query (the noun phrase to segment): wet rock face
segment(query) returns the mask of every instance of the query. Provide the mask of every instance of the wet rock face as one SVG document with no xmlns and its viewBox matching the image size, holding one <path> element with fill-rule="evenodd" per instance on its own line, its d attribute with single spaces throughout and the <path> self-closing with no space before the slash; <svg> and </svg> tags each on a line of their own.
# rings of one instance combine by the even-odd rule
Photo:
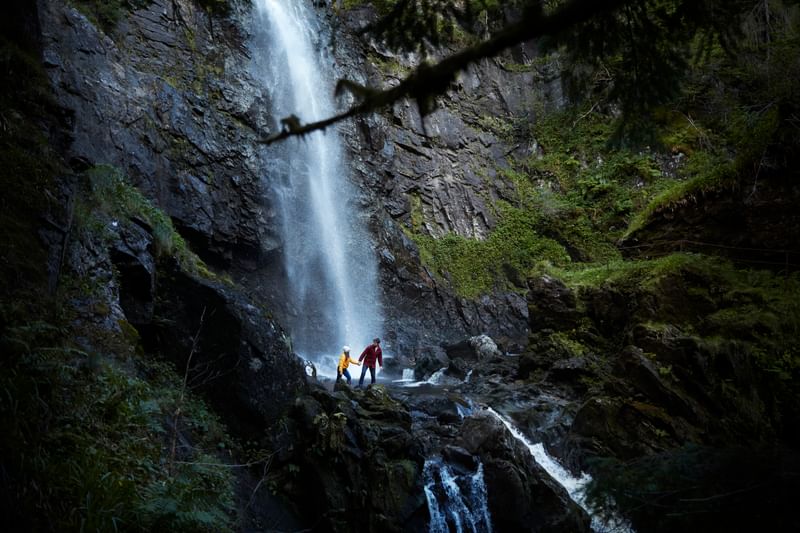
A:
<svg viewBox="0 0 800 533">
<path fill-rule="evenodd" d="M 560 330 L 569 329 L 575 326 L 580 316 L 576 308 L 576 299 L 574 295 L 562 282 L 547 275 L 529 280 L 528 284 L 529 320 L 530 329 L 535 332 L 544 329 Z"/>
<path fill-rule="evenodd" d="M 438 109 L 422 119 L 414 103 L 398 102 L 388 112 L 360 117 L 343 129 L 351 151 L 356 182 L 360 184 L 377 244 L 387 321 L 398 331 L 397 351 L 412 351 L 418 343 L 452 342 L 461 338 L 486 333 L 512 351 L 520 351 L 527 334 L 527 304 L 518 294 L 498 292 L 470 302 L 459 298 L 422 266 L 416 247 L 401 228 L 423 235 L 440 237 L 451 233 L 483 240 L 497 223 L 492 204 L 499 199 L 507 198 L 513 184 L 500 173 L 513 158 L 525 158 L 536 148 L 515 138 L 515 128 L 529 123 L 534 117 L 530 87 L 541 87 L 543 99 L 558 103 L 562 98 L 559 81 L 550 71 L 506 67 L 523 63 L 535 52 L 527 46 L 520 46 L 501 58 L 474 65 L 460 75 L 453 89 L 438 100 Z M 413 62 L 384 49 L 378 44 L 340 38 L 336 51 L 340 76 L 373 86 L 390 86 L 413 67 Z M 369 7 L 339 12 L 340 23 L 355 33 L 377 14 Z"/>
<path fill-rule="evenodd" d="M 263 169 L 257 142 L 275 122 L 259 83 L 251 77 L 246 49 L 249 3 L 235 4 L 231 17 L 211 19 L 191 0 L 157 0 L 125 16 L 107 36 L 77 10 L 57 0 L 39 0 L 44 62 L 59 104 L 66 110 L 66 158 L 78 169 L 104 162 L 121 168 L 142 191 L 169 214 L 192 248 L 210 264 L 234 269 L 242 282 L 278 309 L 282 298 L 279 258 L 281 244 L 273 207 L 264 194 L 269 169 Z M 496 173 L 510 155 L 519 155 L 528 150 L 500 137 L 506 125 L 489 124 L 485 118 L 497 114 L 507 123 L 529 111 L 524 95 L 533 73 L 511 73 L 488 61 L 462 76 L 461 89 L 449 95 L 443 108 L 421 122 L 415 109 L 401 102 L 387 115 L 366 116 L 341 127 L 352 155 L 353 180 L 362 187 L 357 202 L 370 225 L 377 247 L 384 307 L 393 351 L 411 354 L 418 347 L 487 332 L 507 346 L 522 346 L 526 337 L 527 307 L 519 294 L 494 294 L 472 302 L 460 299 L 422 267 L 416 247 L 399 226 L 410 226 L 415 208 L 429 223 L 413 230 L 437 236 L 451 232 L 482 239 L 495 223 L 486 200 L 501 198 L 509 184 Z M 386 79 L 349 36 L 337 34 L 338 75 L 379 84 Z M 354 28 L 362 15 L 347 13 L 344 25 Z M 252 273 L 267 264 L 270 271 Z"/>
<path fill-rule="evenodd" d="M 553 480 L 533 459 L 529 451 L 518 441 L 512 437 L 498 420 L 487 415 L 469 417 L 465 422 L 460 441 L 465 450 L 480 457 L 485 466 L 486 484 L 493 489 L 489 493 L 489 504 L 496 527 L 501 531 L 590 531 L 588 517 L 569 497 L 565 490 Z"/>
<path fill-rule="evenodd" d="M 390 398 L 382 386 L 372 386 L 362 391 L 343 386 L 333 394 L 320 386 L 312 388 L 310 394 L 299 398 L 282 426 L 274 433 L 275 449 L 280 450 L 275 463 L 287 494 L 294 503 L 298 515 L 304 518 L 307 526 L 322 530 L 341 531 L 419 531 L 426 527 L 427 514 L 421 482 L 424 458 L 422 448 L 411 432 L 411 417 L 405 406 Z"/>
<path fill-rule="evenodd" d="M 144 350 L 172 360 L 179 374 L 185 374 L 189 386 L 206 397 L 224 418 L 226 424 L 240 436 L 260 438 L 264 428 L 284 414 L 294 397 L 306 389 L 305 374 L 298 358 L 289 351 L 286 335 L 278 324 L 268 318 L 264 310 L 256 307 L 238 289 L 184 271 L 170 259 L 157 260 L 153 254 L 153 235 L 144 223 L 133 220 L 105 220 L 107 245 L 96 238 L 78 240 L 67 253 L 67 268 L 84 276 L 90 275 L 98 288 L 95 295 L 74 303 L 81 321 L 98 330 L 118 331 L 124 322 L 137 328 Z"/>
<path fill-rule="evenodd" d="M 267 318 L 264 310 L 255 306 L 238 290 L 168 267 L 162 269 L 158 284 L 158 296 L 150 323 L 139 325 L 146 349 L 169 355 L 180 372 L 186 372 L 192 387 L 204 394 L 233 430 L 240 435 L 259 439 L 264 429 L 284 414 L 293 398 L 305 389 L 305 374 L 299 359 L 289 349 L 286 335 L 278 324 Z"/>
<path fill-rule="evenodd" d="M 67 3 L 54 0 L 40 0 L 39 7 L 44 63 L 59 104 L 68 111 L 69 120 L 65 130 L 69 144 L 65 158 L 78 168 L 96 164 L 112 164 L 122 169 L 145 194 L 168 212 L 183 233 L 205 259 L 227 266 L 235 260 L 252 266 L 275 241 L 260 183 L 260 165 L 254 142 L 269 120 L 264 114 L 264 100 L 248 72 L 248 59 L 242 48 L 245 37 L 233 20 L 209 20 L 205 12 L 190 0 L 156 0 L 126 16 L 109 36 L 101 32 L 83 15 Z"/>
<path fill-rule="evenodd" d="M 528 449 L 510 433 L 500 421 L 472 404 L 453 390 L 430 389 L 423 390 L 395 391 L 412 412 L 412 433 L 423 447 L 426 459 L 440 458 L 452 472 L 474 473 L 479 461 L 483 466 L 489 509 L 494 529 L 500 531 L 589 531 L 588 518 L 574 503 L 562 487 L 556 482 L 536 463 Z"/>
</svg>

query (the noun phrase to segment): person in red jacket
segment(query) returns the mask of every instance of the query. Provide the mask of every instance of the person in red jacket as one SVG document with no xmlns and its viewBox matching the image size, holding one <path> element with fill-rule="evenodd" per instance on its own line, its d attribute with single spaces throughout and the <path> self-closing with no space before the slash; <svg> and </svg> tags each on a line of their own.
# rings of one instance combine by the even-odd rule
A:
<svg viewBox="0 0 800 533">
<path fill-rule="evenodd" d="M 373 343 L 366 347 L 359 358 L 359 362 L 363 361 L 363 364 L 361 374 L 359 381 L 359 387 L 363 386 L 363 384 L 367 369 L 369 369 L 371 377 L 371 384 L 375 383 L 376 368 L 375 367 L 376 361 L 382 368 L 382 352 L 380 346 L 380 339 L 378 338 L 373 339 Z"/>
</svg>

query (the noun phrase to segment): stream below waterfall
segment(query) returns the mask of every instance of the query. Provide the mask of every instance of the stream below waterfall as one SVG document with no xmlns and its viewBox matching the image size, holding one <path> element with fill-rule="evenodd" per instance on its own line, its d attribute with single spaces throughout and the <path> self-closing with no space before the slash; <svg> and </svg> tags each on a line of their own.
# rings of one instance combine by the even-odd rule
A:
<svg viewBox="0 0 800 533">
<path fill-rule="evenodd" d="M 488 490 L 483 479 L 483 466 L 477 457 L 473 458 L 476 464 L 472 470 L 468 470 L 462 465 L 450 465 L 438 455 L 426 460 L 423 474 L 425 495 L 430 516 L 429 532 L 488 532 L 493 529 L 487 500 Z M 613 508 L 613 502 L 609 502 L 609 509 L 597 509 L 589 503 L 584 492 L 592 478 L 587 474 L 574 475 L 547 452 L 542 442 L 534 443 L 508 418 L 489 406 L 483 405 L 464 395 L 455 404 L 455 409 L 461 420 L 479 413 L 487 413 L 502 423 L 506 430 L 529 451 L 533 459 L 556 483 L 562 487 L 573 501 L 588 514 L 591 520 L 591 530 L 597 533 L 635 533 L 629 521 L 608 510 Z M 424 381 L 413 381 L 413 371 L 406 369 L 403 373 L 403 379 L 395 380 L 389 386 L 397 390 L 406 390 L 411 394 L 422 393 L 426 394 L 453 393 L 441 386 L 442 380 L 454 380 L 445 376 L 446 369 L 441 369 Z M 470 373 L 461 383 L 469 383 Z"/>
</svg>

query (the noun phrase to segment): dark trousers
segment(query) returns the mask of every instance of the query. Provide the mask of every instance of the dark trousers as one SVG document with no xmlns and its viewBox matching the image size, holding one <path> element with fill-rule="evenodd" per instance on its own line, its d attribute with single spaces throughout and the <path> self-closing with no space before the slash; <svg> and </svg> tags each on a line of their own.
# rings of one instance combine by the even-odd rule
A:
<svg viewBox="0 0 800 533">
<path fill-rule="evenodd" d="M 375 366 L 369 367 L 365 364 L 362 368 L 361 375 L 359 381 L 359 386 L 362 386 L 363 384 L 367 369 L 369 369 L 371 376 L 371 383 L 374 384 L 375 382 Z"/>
<path fill-rule="evenodd" d="M 351 376 L 348 369 L 344 369 L 343 372 L 337 375 L 337 381 L 343 376 L 345 377 L 348 384 L 352 383 L 351 382 Z"/>
</svg>

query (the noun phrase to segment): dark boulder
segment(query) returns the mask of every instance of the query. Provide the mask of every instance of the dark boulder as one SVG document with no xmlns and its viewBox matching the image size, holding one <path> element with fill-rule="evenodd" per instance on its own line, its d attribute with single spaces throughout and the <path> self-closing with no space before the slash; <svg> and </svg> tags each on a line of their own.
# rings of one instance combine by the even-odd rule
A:
<svg viewBox="0 0 800 533">
<path fill-rule="evenodd" d="M 528 287 L 529 325 L 532 332 L 536 332 L 545 329 L 550 329 L 558 331 L 573 329 L 577 324 L 580 315 L 576 307 L 576 299 L 574 293 L 559 280 L 546 275 L 537 278 L 533 278 L 528 281 Z"/>
<path fill-rule="evenodd" d="M 412 531 L 424 526 L 425 500 L 421 484 L 423 460 L 422 448 L 411 432 L 411 417 L 405 407 L 391 398 L 383 386 L 369 386 L 366 390 L 345 389 L 332 393 L 321 387 L 312 387 L 307 395 L 298 398 L 281 431 L 275 435 L 275 446 L 282 442 L 291 443 L 291 451 L 283 456 L 274 470 L 299 516 L 304 517 L 307 526 L 329 531 Z"/>
<path fill-rule="evenodd" d="M 188 274 L 173 264 L 163 266 L 157 279 L 157 296 L 151 323 L 139 325 L 143 343 L 148 351 L 160 353 L 174 361 L 179 373 L 185 373 L 191 387 L 202 392 L 225 418 L 228 425 L 242 435 L 260 436 L 263 428 L 281 417 L 294 397 L 305 388 L 305 373 L 299 359 L 290 352 L 286 336 L 280 326 L 268 318 L 266 311 L 255 306 L 240 292 L 219 282 Z"/>
</svg>

